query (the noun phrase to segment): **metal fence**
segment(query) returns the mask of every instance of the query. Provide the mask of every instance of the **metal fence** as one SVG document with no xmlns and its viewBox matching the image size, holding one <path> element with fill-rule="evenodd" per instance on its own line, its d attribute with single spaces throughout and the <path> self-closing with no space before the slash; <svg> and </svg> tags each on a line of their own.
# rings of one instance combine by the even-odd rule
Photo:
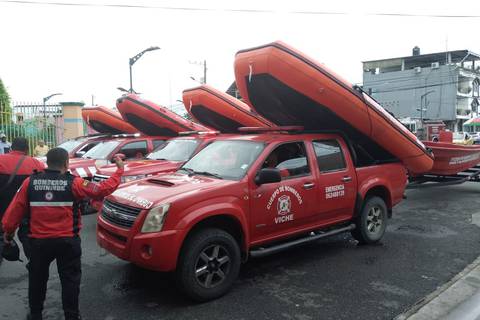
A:
<svg viewBox="0 0 480 320">
<path fill-rule="evenodd" d="M 64 126 L 62 106 L 54 104 L 32 103 L 9 102 L 9 101 L 0 99 L 0 133 L 7 135 L 7 141 L 11 142 L 16 137 L 25 137 L 29 142 L 30 154 L 33 154 L 33 150 L 41 139 L 51 148 L 63 142 L 64 136 Z"/>
</svg>

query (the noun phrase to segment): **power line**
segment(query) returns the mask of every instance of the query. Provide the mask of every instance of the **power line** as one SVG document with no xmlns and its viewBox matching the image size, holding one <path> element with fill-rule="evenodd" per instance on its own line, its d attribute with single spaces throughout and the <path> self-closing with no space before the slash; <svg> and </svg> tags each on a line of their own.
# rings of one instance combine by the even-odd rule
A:
<svg viewBox="0 0 480 320">
<path fill-rule="evenodd" d="M 285 11 L 262 9 L 247 9 L 237 8 L 239 9 L 225 8 L 218 9 L 212 8 L 190 7 L 158 6 L 135 4 L 122 4 L 88 3 L 66 2 L 47 1 L 43 2 L 24 0 L 0 0 L 3 3 L 9 3 L 29 5 L 69 6 L 88 7 L 126 8 L 147 9 L 158 9 L 163 10 L 186 11 L 201 12 L 220 11 L 238 13 L 246 13 L 269 14 L 284 13 L 296 15 L 351 15 L 352 13 L 341 11 L 337 12 L 333 11 Z M 469 18 L 476 19 L 480 18 L 480 15 L 458 15 L 436 14 L 421 14 L 409 13 L 387 12 L 367 12 L 360 15 L 372 16 L 397 17 L 430 18 L 435 18 L 460 19 Z"/>
</svg>

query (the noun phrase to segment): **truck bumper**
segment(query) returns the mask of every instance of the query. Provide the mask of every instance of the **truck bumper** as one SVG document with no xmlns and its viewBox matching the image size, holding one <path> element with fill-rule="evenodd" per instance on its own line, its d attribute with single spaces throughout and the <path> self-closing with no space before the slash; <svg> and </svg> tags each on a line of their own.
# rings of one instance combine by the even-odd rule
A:
<svg viewBox="0 0 480 320">
<path fill-rule="evenodd" d="M 126 229 L 115 226 L 106 221 L 99 214 L 97 226 L 97 242 L 99 246 L 116 256 L 122 259 L 144 268 L 156 271 L 171 271 L 175 270 L 178 256 L 182 241 L 181 233 L 177 230 L 172 230 L 155 233 L 140 233 L 141 225 L 144 221 L 141 213 L 131 229 Z"/>
</svg>

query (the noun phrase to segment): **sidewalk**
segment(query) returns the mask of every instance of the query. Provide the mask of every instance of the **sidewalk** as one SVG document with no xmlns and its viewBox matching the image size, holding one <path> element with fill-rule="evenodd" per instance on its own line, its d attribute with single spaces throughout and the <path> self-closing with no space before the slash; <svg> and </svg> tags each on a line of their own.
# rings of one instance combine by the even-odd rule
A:
<svg viewBox="0 0 480 320">
<path fill-rule="evenodd" d="M 409 310 L 395 318 L 395 320 L 430 320 L 434 319 L 453 320 L 469 320 L 480 319 L 480 256 L 450 281 L 420 301 Z"/>
</svg>

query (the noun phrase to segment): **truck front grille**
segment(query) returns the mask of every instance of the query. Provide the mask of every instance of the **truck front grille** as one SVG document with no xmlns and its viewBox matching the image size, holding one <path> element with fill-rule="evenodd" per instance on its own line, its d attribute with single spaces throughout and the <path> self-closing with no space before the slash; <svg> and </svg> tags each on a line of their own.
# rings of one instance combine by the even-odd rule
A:
<svg viewBox="0 0 480 320">
<path fill-rule="evenodd" d="M 107 221 L 117 226 L 125 228 L 131 228 L 142 209 L 129 206 L 117 203 L 107 200 L 105 200 L 103 204 L 101 215 Z"/>
</svg>

